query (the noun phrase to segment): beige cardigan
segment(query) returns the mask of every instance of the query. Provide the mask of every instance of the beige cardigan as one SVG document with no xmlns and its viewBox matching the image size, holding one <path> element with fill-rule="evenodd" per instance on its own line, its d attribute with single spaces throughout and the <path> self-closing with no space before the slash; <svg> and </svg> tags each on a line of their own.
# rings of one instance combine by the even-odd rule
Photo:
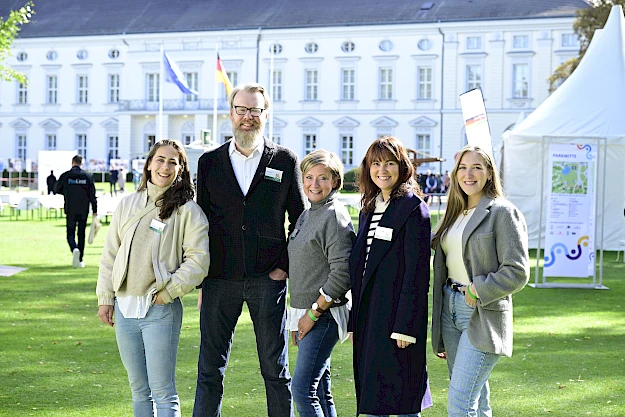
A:
<svg viewBox="0 0 625 417">
<path fill-rule="evenodd" d="M 166 225 L 162 234 L 153 233 L 152 255 L 156 285 L 156 291 L 166 290 L 173 300 L 192 291 L 207 276 L 210 263 L 208 229 L 208 221 L 200 207 L 193 201 L 189 201 L 174 212 L 170 218 L 164 221 Z M 99 305 L 114 305 L 114 297 L 126 278 L 129 250 L 138 222 L 130 226 L 124 236 L 120 236 L 123 225 L 148 204 L 147 190 L 126 196 L 119 204 L 111 221 L 101 259 L 96 292 Z M 147 215 L 156 217 L 156 210 Z"/>
</svg>

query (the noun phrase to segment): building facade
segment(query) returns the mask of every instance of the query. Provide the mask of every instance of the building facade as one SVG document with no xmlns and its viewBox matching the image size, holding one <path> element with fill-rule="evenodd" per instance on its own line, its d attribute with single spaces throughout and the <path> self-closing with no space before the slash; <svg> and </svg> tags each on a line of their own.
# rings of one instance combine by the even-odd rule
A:
<svg viewBox="0 0 625 417">
<path fill-rule="evenodd" d="M 579 44 L 572 27 L 576 7 L 586 7 L 583 1 L 569 0 L 564 7 L 555 0 L 547 12 L 509 11 L 506 16 L 442 19 L 407 22 L 395 20 L 369 23 L 355 15 L 346 24 L 309 23 L 255 27 L 149 30 L 138 33 L 89 33 L 69 27 L 66 34 L 59 27 L 53 34 L 40 29 L 34 21 L 13 44 L 13 56 L 4 62 L 28 76 L 28 86 L 13 82 L 0 82 L 0 156 L 6 169 L 8 160 L 37 160 L 39 150 L 77 150 L 96 169 L 102 169 L 102 160 L 143 158 L 160 134 L 159 99 L 163 95 L 163 136 L 188 144 L 199 138 L 201 129 L 212 129 L 215 100 L 217 109 L 216 131 L 211 136 L 221 144 L 232 136 L 225 87 L 214 82 L 216 49 L 233 84 L 256 80 L 269 88 L 274 105 L 265 135 L 295 151 L 301 157 L 318 147 L 337 152 L 347 169 L 358 166 L 371 141 L 381 135 L 395 135 L 410 148 L 447 160 L 420 167 L 442 172 L 451 169 L 454 154 L 466 143 L 459 94 L 474 88 L 482 88 L 496 157 L 501 146 L 501 134 L 546 99 L 549 93 L 547 78 L 560 63 L 578 54 Z M 161 46 L 178 65 L 191 88 L 198 90 L 199 96 L 183 95 L 174 84 L 165 82 L 161 91 Z M 37 10 L 36 18 L 44 21 L 53 10 Z M 436 3 L 422 2 L 421 10 L 427 13 Z"/>
</svg>

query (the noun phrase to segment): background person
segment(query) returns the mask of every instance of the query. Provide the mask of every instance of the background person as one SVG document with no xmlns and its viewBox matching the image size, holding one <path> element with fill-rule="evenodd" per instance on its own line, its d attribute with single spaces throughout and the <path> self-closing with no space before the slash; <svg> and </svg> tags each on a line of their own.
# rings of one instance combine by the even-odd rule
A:
<svg viewBox="0 0 625 417">
<path fill-rule="evenodd" d="M 124 167 L 120 167 L 118 173 L 118 181 L 119 191 L 122 193 L 126 192 L 125 191 L 126 177 L 126 173 L 123 168 Z"/>
<path fill-rule="evenodd" d="M 72 159 L 72 168 L 61 175 L 55 186 L 55 193 L 64 195 L 64 210 L 66 214 L 66 231 L 67 241 L 72 252 L 72 266 L 75 268 L 81 268 L 85 266 L 83 259 L 84 255 L 86 225 L 89 213 L 89 205 L 91 204 L 94 219 L 97 215 L 97 201 L 95 188 L 92 176 L 81 169 L 82 159 L 81 155 L 75 155 Z"/>
<path fill-rule="evenodd" d="M 362 210 L 359 217 L 359 232 L 350 257 L 350 273 L 352 289 L 352 304 L 350 328 L 353 332 L 354 368 L 357 402 L 357 413 L 368 415 L 385 415 L 417 416 L 421 410 L 431 405 L 431 398 L 427 383 L 426 352 L 429 277 L 430 271 L 430 217 L 428 207 L 417 194 L 419 190 L 413 179 L 414 169 L 403 144 L 394 137 L 384 137 L 374 141 L 370 146 L 360 166 L 360 185 Z"/>
<path fill-rule="evenodd" d="M 153 406 L 158 417 L 180 416 L 180 403 L 175 382 L 175 368 L 183 311 L 181 297 L 195 288 L 205 277 L 209 266 L 208 222 L 201 209 L 193 200 L 194 192 L 191 184 L 187 158 L 183 147 L 179 142 L 166 139 L 155 144 L 150 151 L 138 191 L 124 198 L 119 204 L 112 218 L 102 255 L 96 292 L 99 306 L 98 315 L 102 322 L 111 326 L 115 317 L 115 331 L 121 359 L 128 374 L 133 400 L 134 417 L 153 416 Z"/>
<path fill-rule="evenodd" d="M 51 194 L 55 194 L 54 190 L 56 185 L 57 179 L 54 174 L 54 170 L 51 170 L 50 174 L 46 179 L 47 189 L 48 195 Z"/>
<path fill-rule="evenodd" d="M 112 196 L 117 194 L 117 184 L 119 176 L 119 172 L 114 165 L 111 165 L 111 168 L 109 174 L 110 194 Z"/>
<path fill-rule="evenodd" d="M 203 281 L 200 300 L 200 319 L 201 343 L 198 364 L 198 378 L 193 416 L 220 416 L 224 388 L 223 383 L 237 321 L 246 302 L 253 322 L 261 371 L 265 384 L 267 399 L 267 412 L 269 417 L 289 417 L 293 415 L 290 375 L 288 369 L 288 335 L 286 325 L 286 276 L 289 269 L 285 228 L 285 213 L 288 213 L 289 233 L 293 232 L 296 221 L 304 209 L 305 203 L 297 157 L 291 150 L 275 144 L 263 136 L 271 101 L 266 90 L 261 84 L 251 83 L 235 87 L 229 98 L 231 123 L 234 139 L 202 155 L 198 163 L 198 202 L 210 221 L 211 264 L 207 279 Z"/>
<path fill-rule="evenodd" d="M 522 290 L 529 278 L 528 240 L 526 223 L 520 211 L 504 198 L 497 170 L 491 157 L 480 148 L 467 146 L 460 151 L 451 174 L 447 209 L 433 240 L 435 250 L 432 322 L 432 346 L 438 357 L 446 358 L 451 379 L 448 395 L 448 414 L 453 417 L 478 416 L 491 416 L 488 378 L 500 355 L 512 356 L 512 293 Z"/>
<path fill-rule="evenodd" d="M 355 234 L 349 213 L 337 195 L 343 181 L 343 166 L 337 154 L 321 149 L 310 153 L 301 161 L 303 188 L 311 206 L 300 215 L 288 243 L 290 306 L 289 315 L 293 344 L 299 347 L 292 383 L 293 397 L 300 417 L 337 417 L 331 390 L 330 369 L 332 351 L 337 342 L 347 339 L 347 327 L 349 312 L 345 295 L 350 288 L 349 267 L 349 257 L 355 238 Z"/>
</svg>

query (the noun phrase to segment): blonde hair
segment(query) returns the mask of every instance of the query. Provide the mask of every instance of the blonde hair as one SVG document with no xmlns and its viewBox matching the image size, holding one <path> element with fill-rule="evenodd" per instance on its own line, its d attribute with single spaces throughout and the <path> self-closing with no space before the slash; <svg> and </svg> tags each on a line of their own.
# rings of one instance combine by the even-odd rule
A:
<svg viewBox="0 0 625 417">
<path fill-rule="evenodd" d="M 258 83 L 251 82 L 249 83 L 241 84 L 234 87 L 229 97 L 229 103 L 230 107 L 233 107 L 233 102 L 235 97 L 240 91 L 244 90 L 250 93 L 261 93 L 264 99 L 264 109 L 267 110 L 271 107 L 271 101 L 269 95 L 264 86 Z"/>
<path fill-rule="evenodd" d="M 332 188 L 339 191 L 343 186 L 344 167 L 339 157 L 335 153 L 322 149 L 318 149 L 306 155 L 299 165 L 303 176 L 313 167 L 316 165 L 323 165 L 331 171 L 333 179 L 337 180 L 337 186 Z"/>
<path fill-rule="evenodd" d="M 504 197 L 503 189 L 497 168 L 492 157 L 480 147 L 467 145 L 458 152 L 450 178 L 447 207 L 444 216 L 438 226 L 432 241 L 432 247 L 436 248 L 439 242 L 446 234 L 449 229 L 454 223 L 463 211 L 468 208 L 468 195 L 463 191 L 458 182 L 457 175 L 458 169 L 464 155 L 470 152 L 476 153 L 482 160 L 490 177 L 486 182 L 482 191 L 483 195 L 492 198 Z"/>
</svg>

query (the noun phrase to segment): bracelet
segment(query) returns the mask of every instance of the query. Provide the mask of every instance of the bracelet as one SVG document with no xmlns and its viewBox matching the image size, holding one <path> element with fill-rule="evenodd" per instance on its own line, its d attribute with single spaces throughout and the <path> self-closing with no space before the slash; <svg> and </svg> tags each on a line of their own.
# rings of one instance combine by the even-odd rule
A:
<svg viewBox="0 0 625 417">
<path fill-rule="evenodd" d="M 317 322 L 318 321 L 318 317 L 315 316 L 312 312 L 312 310 L 308 310 L 308 314 L 310 318 L 313 322 Z"/>
<path fill-rule="evenodd" d="M 477 296 L 473 294 L 470 288 L 472 284 L 470 284 L 467 286 L 467 290 L 470 297 L 477 300 L 478 298 Z"/>
</svg>

